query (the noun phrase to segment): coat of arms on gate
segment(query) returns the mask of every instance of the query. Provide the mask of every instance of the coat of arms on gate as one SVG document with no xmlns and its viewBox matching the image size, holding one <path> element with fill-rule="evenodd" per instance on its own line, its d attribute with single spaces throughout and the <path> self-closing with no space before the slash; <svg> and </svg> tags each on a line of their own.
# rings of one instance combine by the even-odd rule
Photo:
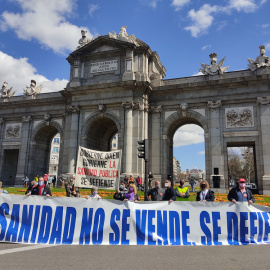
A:
<svg viewBox="0 0 270 270">
<path fill-rule="evenodd" d="M 21 125 L 19 124 L 15 124 L 11 125 L 7 125 L 5 135 L 6 138 L 11 139 L 16 138 L 20 138 L 21 134 Z"/>
<path fill-rule="evenodd" d="M 242 127 L 249 127 L 254 126 L 253 111 L 253 107 L 239 107 L 237 108 L 229 108 L 225 109 L 226 122 L 226 126 L 227 128 Z"/>
</svg>

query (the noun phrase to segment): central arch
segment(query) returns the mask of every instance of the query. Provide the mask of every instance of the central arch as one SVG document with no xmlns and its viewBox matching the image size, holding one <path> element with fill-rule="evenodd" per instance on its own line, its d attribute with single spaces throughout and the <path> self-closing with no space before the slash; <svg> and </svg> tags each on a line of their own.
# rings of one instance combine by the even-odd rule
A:
<svg viewBox="0 0 270 270">
<path fill-rule="evenodd" d="M 206 175 L 209 176 L 208 161 L 207 157 L 209 153 L 208 144 L 208 127 L 207 122 L 205 117 L 199 113 L 190 110 L 183 115 L 180 111 L 174 113 L 167 118 L 164 125 L 163 134 L 163 138 L 164 136 L 168 139 L 163 141 L 163 147 L 165 154 L 163 157 L 163 172 L 162 179 L 166 179 L 169 175 L 173 175 L 173 139 L 174 135 L 179 128 L 185 125 L 190 124 L 194 124 L 200 126 L 204 130 L 205 134 L 205 151 Z"/>
<path fill-rule="evenodd" d="M 118 120 L 113 114 L 105 113 L 97 113 L 88 119 L 85 124 L 85 128 L 83 132 L 84 132 L 86 141 L 85 142 L 85 147 L 95 150 L 100 151 L 110 151 L 111 149 L 111 143 L 112 139 L 116 134 L 121 132 L 121 129 L 120 124 Z"/>
</svg>

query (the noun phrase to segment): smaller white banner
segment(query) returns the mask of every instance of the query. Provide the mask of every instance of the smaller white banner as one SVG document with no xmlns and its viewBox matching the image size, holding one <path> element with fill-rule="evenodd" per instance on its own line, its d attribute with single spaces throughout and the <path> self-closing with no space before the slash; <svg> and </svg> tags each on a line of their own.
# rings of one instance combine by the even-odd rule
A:
<svg viewBox="0 0 270 270">
<path fill-rule="evenodd" d="M 75 187 L 81 187 L 90 188 L 94 186 L 103 189 L 116 189 L 119 183 L 121 166 L 121 150 L 107 152 L 91 150 L 80 146 L 79 148 L 77 161 L 76 174 Z"/>
</svg>

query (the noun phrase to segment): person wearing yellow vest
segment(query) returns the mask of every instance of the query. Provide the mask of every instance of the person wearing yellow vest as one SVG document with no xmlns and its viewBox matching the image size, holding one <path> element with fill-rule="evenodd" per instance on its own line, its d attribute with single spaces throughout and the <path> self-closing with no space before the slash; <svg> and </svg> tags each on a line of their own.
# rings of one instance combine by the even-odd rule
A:
<svg viewBox="0 0 270 270">
<path fill-rule="evenodd" d="M 190 196 L 189 192 L 189 188 L 187 187 L 185 187 L 185 180 L 181 179 L 180 182 L 180 186 L 175 189 L 176 193 L 176 196 L 182 198 L 188 198 Z"/>
</svg>

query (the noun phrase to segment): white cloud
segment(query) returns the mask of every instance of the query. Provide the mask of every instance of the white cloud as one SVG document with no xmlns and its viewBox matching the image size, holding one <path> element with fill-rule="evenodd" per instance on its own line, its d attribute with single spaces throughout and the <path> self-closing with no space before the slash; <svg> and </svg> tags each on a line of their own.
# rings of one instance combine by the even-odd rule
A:
<svg viewBox="0 0 270 270">
<path fill-rule="evenodd" d="M 242 12 L 250 13 L 255 11 L 258 7 L 260 3 L 256 3 L 256 1 L 254 0 L 230 0 L 229 3 L 228 8 L 231 9 L 235 9 L 239 12 L 244 11 Z"/>
<path fill-rule="evenodd" d="M 191 0 L 173 0 L 172 5 L 173 6 L 174 6 L 176 11 L 180 10 L 183 6 L 191 2 L 189 1 Z"/>
<path fill-rule="evenodd" d="M 185 125 L 178 129 L 175 134 L 174 137 L 174 147 L 182 146 L 186 145 L 202 143 L 204 142 L 204 130 L 200 127 L 198 125 L 190 124 L 189 125 Z"/>
<path fill-rule="evenodd" d="M 205 155 L 205 151 L 201 151 L 196 154 L 200 155 Z"/>
<path fill-rule="evenodd" d="M 186 27 L 185 26 L 185 30 L 190 31 L 193 37 L 197 37 L 206 33 L 207 33 L 208 28 L 211 26 L 214 19 L 213 14 L 218 12 L 220 8 L 217 6 L 211 6 L 208 4 L 204 4 L 197 12 L 193 9 L 188 12 L 188 17 L 191 19 L 192 23 L 190 26 Z"/>
<path fill-rule="evenodd" d="M 152 7 L 152 8 L 156 8 L 158 2 L 163 0 L 150 0 L 152 1 L 147 1 L 148 5 Z"/>
<path fill-rule="evenodd" d="M 270 49 L 270 42 L 269 42 L 265 44 L 265 48 L 268 52 Z"/>
<path fill-rule="evenodd" d="M 89 30 L 85 27 L 79 27 L 68 22 L 67 18 L 73 14 L 76 7 L 75 4 L 75 0 L 63 0 L 59 1 L 43 0 L 14 0 L 20 7 L 23 11 L 16 13 L 6 11 L 1 14 L 0 21 L 0 29 L 3 31 L 10 29 L 14 30 L 17 35 L 20 39 L 31 41 L 32 39 L 36 40 L 46 48 L 51 48 L 54 52 L 66 54 L 68 49 L 72 51 L 76 49 L 78 41 L 80 37 L 80 30 L 85 29 L 90 33 L 89 38 L 93 37 L 92 36 Z"/>
<path fill-rule="evenodd" d="M 205 50 L 211 48 L 211 45 L 206 45 L 202 47 L 201 50 Z"/>
<path fill-rule="evenodd" d="M 89 7 L 89 15 L 92 16 L 93 16 L 93 13 L 100 8 L 98 4 L 90 4 Z"/>
<path fill-rule="evenodd" d="M 15 95 L 19 95 L 23 94 L 23 89 L 26 89 L 26 86 L 30 86 L 31 79 L 35 79 L 38 85 L 43 84 L 42 93 L 49 92 L 53 92 L 63 90 L 68 82 L 67 80 L 63 79 L 61 80 L 57 78 L 53 81 L 48 80 L 47 78 L 37 73 L 36 68 L 29 63 L 27 58 L 21 58 L 17 59 L 4 53 L 0 51 L 0 63 L 6 63 L 1 65 L 0 66 L 0 83 L 2 87 L 4 81 L 8 82 L 8 88 L 13 87 L 13 90 L 17 90 L 16 91 Z"/>
</svg>

